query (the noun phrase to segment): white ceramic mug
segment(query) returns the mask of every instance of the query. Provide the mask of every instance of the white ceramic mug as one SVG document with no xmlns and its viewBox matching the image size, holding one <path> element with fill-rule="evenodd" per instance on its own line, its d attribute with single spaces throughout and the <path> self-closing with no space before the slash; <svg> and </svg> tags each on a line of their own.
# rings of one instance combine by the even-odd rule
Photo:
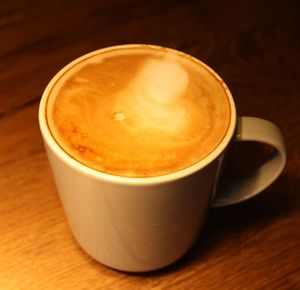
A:
<svg viewBox="0 0 300 290">
<path fill-rule="evenodd" d="M 141 178 L 122 177 L 106 174 L 90 168 L 78 162 L 66 154 L 54 140 L 49 130 L 46 120 L 46 103 L 50 90 L 63 73 L 78 62 L 93 54 L 100 53 L 96 51 L 75 60 L 64 68 L 54 77 L 46 88 L 40 103 L 39 116 L 40 127 L 57 188 L 71 228 L 79 244 L 87 253 L 100 262 L 108 266 L 119 270 L 137 272 L 154 270 L 164 267 L 180 258 L 194 243 L 204 222 L 208 209 L 212 206 L 222 206 L 241 202 L 256 195 L 272 183 L 282 171 L 286 161 L 286 151 L 284 141 L 281 133 L 277 126 L 270 122 L 259 118 L 247 117 L 236 118 L 235 107 L 230 91 L 226 89 L 231 108 L 230 126 L 225 137 L 215 150 L 202 160 L 195 164 L 182 170 L 161 176 Z M 256 141 L 272 145 L 276 150 L 276 154 L 268 161 L 256 170 L 249 178 L 238 180 L 224 188 L 218 188 L 217 185 L 221 170 L 222 161 L 227 148 L 231 141 Z M 203 63 L 219 80 L 221 78 Z"/>
</svg>

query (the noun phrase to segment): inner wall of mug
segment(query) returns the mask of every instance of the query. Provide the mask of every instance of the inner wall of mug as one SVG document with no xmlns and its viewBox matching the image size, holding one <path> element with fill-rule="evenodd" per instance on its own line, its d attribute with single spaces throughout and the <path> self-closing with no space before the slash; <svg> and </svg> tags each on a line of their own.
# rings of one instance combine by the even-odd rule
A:
<svg viewBox="0 0 300 290">
<path fill-rule="evenodd" d="M 113 182 L 117 182 L 135 184 L 148 184 L 166 182 L 189 175 L 202 168 L 217 158 L 224 150 L 231 139 L 235 129 L 236 119 L 236 114 L 234 102 L 231 94 L 228 88 L 220 76 L 209 67 L 199 60 L 182 52 L 168 48 L 152 45 L 134 44 L 132 45 L 122 45 L 100 49 L 85 55 L 71 62 L 55 75 L 46 88 L 42 97 L 39 110 L 39 120 L 42 134 L 46 143 L 57 156 L 76 170 L 82 171 L 95 177 L 105 179 Z M 96 170 L 84 164 L 70 156 L 57 142 L 53 136 L 48 125 L 46 112 L 48 99 L 51 91 L 55 85 L 64 74 L 73 68 L 77 64 L 95 55 L 104 53 L 107 51 L 121 49 L 140 48 L 163 49 L 184 58 L 189 58 L 203 68 L 205 68 L 221 85 L 225 92 L 229 103 L 230 112 L 228 128 L 223 138 L 214 150 L 205 157 L 192 165 L 188 167 L 162 175 L 145 177 L 130 177 L 115 175 Z"/>
</svg>

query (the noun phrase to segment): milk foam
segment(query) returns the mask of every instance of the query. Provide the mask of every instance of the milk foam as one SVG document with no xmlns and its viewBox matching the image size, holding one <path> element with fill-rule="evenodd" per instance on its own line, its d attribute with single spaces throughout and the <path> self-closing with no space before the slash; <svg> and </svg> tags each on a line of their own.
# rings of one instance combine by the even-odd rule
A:
<svg viewBox="0 0 300 290">
<path fill-rule="evenodd" d="M 204 67 L 189 58 L 159 49 L 137 47 L 132 49 L 116 50 L 94 56 L 76 65 L 63 76 L 54 87 L 49 98 L 47 108 L 48 123 L 52 134 L 61 147 L 71 156 L 85 165 L 107 173 L 131 177 L 140 177 L 162 175 L 190 166 L 208 155 L 219 143 L 225 134 L 229 124 L 230 108 L 224 87 Z"/>
<path fill-rule="evenodd" d="M 165 58 L 157 60 L 148 60 L 141 69 L 137 76 L 135 81 L 136 85 L 141 91 L 144 98 L 147 98 L 160 104 L 171 104 L 175 102 L 182 97 L 187 87 L 188 83 L 188 75 L 184 68 L 178 63 L 174 60 L 165 57 Z"/>
<path fill-rule="evenodd" d="M 115 117 L 116 121 L 123 121 L 128 117 L 134 120 L 134 129 L 145 130 L 159 130 L 171 133 L 175 133 L 184 126 L 187 118 L 185 109 L 183 105 L 183 97 L 188 85 L 188 74 L 182 66 L 174 60 L 165 57 L 159 60 L 155 59 L 147 60 L 138 71 L 136 75 L 124 90 L 119 94 Z"/>
</svg>

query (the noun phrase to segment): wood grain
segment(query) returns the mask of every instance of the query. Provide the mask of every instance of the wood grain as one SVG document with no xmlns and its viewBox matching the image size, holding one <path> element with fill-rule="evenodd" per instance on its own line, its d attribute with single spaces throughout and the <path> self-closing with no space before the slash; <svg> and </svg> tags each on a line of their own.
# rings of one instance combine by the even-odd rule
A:
<svg viewBox="0 0 300 290">
<path fill-rule="evenodd" d="M 107 1 L 27 1 L 5 0 L 0 3 L 0 245 L 0 289 L 201 289 L 300 289 L 300 175 L 299 171 L 300 123 L 299 71 L 300 57 L 300 6 L 298 1 L 191 1 L 170 0 L 160 1 L 117 0 Z M 152 43 L 177 48 L 198 57 L 217 70 L 229 86 L 235 99 L 239 115 L 251 115 L 263 117 L 277 123 L 284 133 L 289 153 L 287 165 L 281 177 L 268 189 L 258 197 L 239 205 L 211 210 L 205 227 L 195 245 L 184 258 L 167 268 L 156 272 L 143 274 L 126 274 L 109 269 L 93 260 L 80 249 L 70 231 L 54 185 L 39 131 L 37 119 L 38 101 L 47 83 L 59 69 L 74 58 L 98 48 L 121 43 Z M 236 150 L 235 166 L 248 170 L 264 157 L 260 146 Z M 249 164 L 242 156 L 252 157 Z"/>
</svg>

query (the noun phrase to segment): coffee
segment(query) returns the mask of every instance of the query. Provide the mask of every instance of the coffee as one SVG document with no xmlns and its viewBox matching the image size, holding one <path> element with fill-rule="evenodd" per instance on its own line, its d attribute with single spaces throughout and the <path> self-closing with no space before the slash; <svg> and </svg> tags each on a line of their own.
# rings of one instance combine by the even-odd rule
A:
<svg viewBox="0 0 300 290">
<path fill-rule="evenodd" d="M 52 135 L 61 148 L 70 156 L 85 165 L 101 172 L 128 177 L 146 177 L 163 175 L 188 167 L 203 159 L 215 149 L 225 136 L 230 122 L 230 106 L 224 83 L 204 65 L 199 61 L 180 52 L 160 47 L 144 45 L 114 47 L 91 54 L 72 65 L 58 79 L 49 93 L 46 110 L 47 122 Z"/>
</svg>

